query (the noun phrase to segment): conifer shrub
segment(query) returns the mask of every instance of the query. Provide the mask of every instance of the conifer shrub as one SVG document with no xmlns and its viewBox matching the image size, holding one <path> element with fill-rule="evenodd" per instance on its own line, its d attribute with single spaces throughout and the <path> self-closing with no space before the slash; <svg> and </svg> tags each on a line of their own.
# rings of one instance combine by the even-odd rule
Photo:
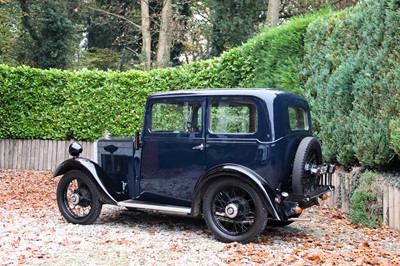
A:
<svg viewBox="0 0 400 266">
<path fill-rule="evenodd" d="M 390 144 L 390 121 L 397 117 L 400 109 L 399 100 L 400 79 L 398 73 L 400 65 L 400 50 L 398 44 L 400 37 L 400 2 L 393 0 L 388 1 L 381 0 L 377 1 L 366 1 L 356 7 L 320 18 L 310 24 L 305 39 L 305 54 L 302 74 L 305 81 L 305 89 L 313 107 L 316 132 L 323 144 L 323 149 L 326 159 L 336 161 L 344 165 L 351 165 L 360 164 L 367 167 L 378 168 L 388 164 L 394 156 L 393 144 Z"/>
</svg>

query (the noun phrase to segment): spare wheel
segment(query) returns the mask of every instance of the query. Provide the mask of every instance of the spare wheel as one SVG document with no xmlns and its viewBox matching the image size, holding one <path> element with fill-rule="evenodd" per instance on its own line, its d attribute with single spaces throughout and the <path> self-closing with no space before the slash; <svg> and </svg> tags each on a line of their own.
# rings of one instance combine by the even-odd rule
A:
<svg viewBox="0 0 400 266">
<path fill-rule="evenodd" d="M 304 194 L 311 191 L 315 189 L 316 181 L 316 177 L 305 169 L 306 164 L 313 165 L 322 165 L 322 155 L 321 146 L 318 140 L 314 137 L 306 137 L 301 141 L 299 145 L 296 153 L 293 167 L 292 180 L 293 193 L 300 193 Z"/>
</svg>

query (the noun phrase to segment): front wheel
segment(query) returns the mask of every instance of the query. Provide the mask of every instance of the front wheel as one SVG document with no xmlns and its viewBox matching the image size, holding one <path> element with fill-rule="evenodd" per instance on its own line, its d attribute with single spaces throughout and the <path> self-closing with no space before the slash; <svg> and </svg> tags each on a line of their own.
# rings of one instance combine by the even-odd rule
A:
<svg viewBox="0 0 400 266">
<path fill-rule="evenodd" d="M 77 224 L 92 224 L 99 216 L 102 208 L 102 204 L 97 194 L 96 184 L 84 173 L 77 170 L 69 171 L 63 176 L 58 184 L 56 194 L 58 207 L 63 217 L 69 222 Z"/>
<path fill-rule="evenodd" d="M 223 178 L 212 183 L 204 195 L 203 202 L 203 215 L 208 227 L 215 237 L 217 239 L 223 242 L 235 242 L 248 243 L 258 236 L 265 228 L 267 223 L 268 213 L 264 203 L 258 192 L 249 184 L 240 180 L 228 178 Z"/>
</svg>

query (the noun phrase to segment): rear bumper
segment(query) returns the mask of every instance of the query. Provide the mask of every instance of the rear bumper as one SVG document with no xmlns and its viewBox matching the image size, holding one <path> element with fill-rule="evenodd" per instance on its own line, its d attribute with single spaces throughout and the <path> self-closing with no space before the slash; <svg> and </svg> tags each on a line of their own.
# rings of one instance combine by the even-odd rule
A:
<svg viewBox="0 0 400 266">
<path fill-rule="evenodd" d="M 306 165 L 305 167 L 311 174 L 315 176 L 315 183 L 312 190 L 302 194 L 300 193 L 293 193 L 284 198 L 282 202 L 284 206 L 285 213 L 288 218 L 296 214 L 296 208 L 305 209 L 315 205 L 319 205 L 318 199 L 324 196 L 331 196 L 336 188 L 332 184 L 332 177 L 335 170 L 335 165 L 331 164 L 323 164 L 325 165 L 315 166 Z"/>
<path fill-rule="evenodd" d="M 314 190 L 308 193 L 304 194 L 292 194 L 284 201 L 294 202 L 298 204 L 298 206 L 304 209 L 310 207 L 314 205 L 318 205 L 318 201 L 315 200 L 325 195 L 329 196 L 328 194 L 333 192 L 335 189 L 335 187 L 331 185 L 323 185 L 325 186 L 321 186 Z"/>
</svg>

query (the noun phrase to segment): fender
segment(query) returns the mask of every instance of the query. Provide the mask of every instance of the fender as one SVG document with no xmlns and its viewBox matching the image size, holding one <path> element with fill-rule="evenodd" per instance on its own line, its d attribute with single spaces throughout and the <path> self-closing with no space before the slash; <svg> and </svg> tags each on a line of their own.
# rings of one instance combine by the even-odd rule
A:
<svg viewBox="0 0 400 266">
<path fill-rule="evenodd" d="M 193 214 L 197 216 L 200 212 L 201 198 L 209 184 L 213 180 L 218 177 L 227 175 L 234 176 L 244 181 L 249 182 L 249 181 L 258 188 L 265 198 L 267 205 L 268 210 L 275 220 L 282 220 L 282 216 L 284 216 L 284 212 L 274 203 L 274 200 L 277 196 L 274 190 L 269 183 L 258 174 L 252 170 L 243 166 L 235 164 L 226 164 L 217 166 L 211 169 L 200 178 L 196 185 L 194 199 L 192 205 Z"/>
<path fill-rule="evenodd" d="M 117 202 L 111 195 L 107 190 L 102 180 L 106 178 L 106 175 L 103 169 L 97 164 L 89 159 L 77 157 L 79 158 L 75 158 L 69 159 L 61 163 L 56 169 L 52 177 L 54 177 L 65 174 L 69 171 L 74 170 L 80 170 L 95 180 L 101 190 L 99 195 L 104 203 L 113 204 L 115 205 Z"/>
</svg>

